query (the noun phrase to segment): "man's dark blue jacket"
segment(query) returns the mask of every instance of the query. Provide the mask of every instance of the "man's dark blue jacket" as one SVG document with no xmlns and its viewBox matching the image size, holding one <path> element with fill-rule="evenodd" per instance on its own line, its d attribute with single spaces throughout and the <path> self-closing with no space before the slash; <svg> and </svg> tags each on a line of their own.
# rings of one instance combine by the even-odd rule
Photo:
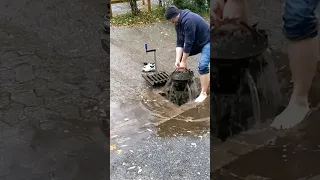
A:
<svg viewBox="0 0 320 180">
<path fill-rule="evenodd" d="M 208 23 L 199 15 L 194 13 L 189 10 L 185 9 L 187 10 L 181 10 L 178 22 L 176 26 L 177 38 L 177 47 L 183 47 L 185 53 L 190 53 L 189 56 L 195 55 L 201 52 L 202 48 L 208 43 L 210 42 L 210 27 Z"/>
</svg>

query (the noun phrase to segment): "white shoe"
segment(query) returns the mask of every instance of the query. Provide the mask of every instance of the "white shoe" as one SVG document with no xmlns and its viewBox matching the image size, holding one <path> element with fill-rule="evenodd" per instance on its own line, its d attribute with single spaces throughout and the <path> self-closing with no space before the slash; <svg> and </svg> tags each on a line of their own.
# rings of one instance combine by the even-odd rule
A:
<svg viewBox="0 0 320 180">
<path fill-rule="evenodd" d="M 199 96 L 195 99 L 195 102 L 199 103 L 204 101 L 207 97 L 207 94 L 202 92 L 201 92 Z"/>
<path fill-rule="evenodd" d="M 149 63 L 145 65 L 142 69 L 143 72 L 154 72 L 155 70 L 155 63 Z"/>
</svg>

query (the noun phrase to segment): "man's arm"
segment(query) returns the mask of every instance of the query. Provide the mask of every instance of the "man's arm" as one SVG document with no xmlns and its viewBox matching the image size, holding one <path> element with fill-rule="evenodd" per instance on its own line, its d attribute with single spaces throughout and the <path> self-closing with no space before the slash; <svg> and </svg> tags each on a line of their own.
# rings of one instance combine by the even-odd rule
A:
<svg viewBox="0 0 320 180">
<path fill-rule="evenodd" d="M 176 61 L 179 61 L 179 63 L 181 59 L 183 54 L 183 47 L 176 47 Z"/>
<path fill-rule="evenodd" d="M 187 58 L 188 58 L 192 47 L 195 39 L 195 33 L 196 29 L 194 23 L 190 21 L 187 21 L 184 26 L 185 38 L 185 42 L 183 52 L 182 59 L 181 61 L 186 63 Z"/>
<path fill-rule="evenodd" d="M 181 37 L 178 31 L 177 26 L 175 27 L 177 36 L 176 55 L 176 61 L 179 61 L 179 63 L 182 57 L 183 52 L 184 40 L 182 37 L 181 39 L 182 35 Z"/>
</svg>

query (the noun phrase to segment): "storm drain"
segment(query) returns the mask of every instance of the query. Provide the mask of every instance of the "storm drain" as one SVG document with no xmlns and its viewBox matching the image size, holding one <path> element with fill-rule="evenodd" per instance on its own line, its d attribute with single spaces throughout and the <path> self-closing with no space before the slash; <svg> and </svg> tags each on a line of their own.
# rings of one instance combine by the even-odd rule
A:
<svg viewBox="0 0 320 180">
<path fill-rule="evenodd" d="M 157 72 L 159 73 L 151 74 L 143 74 L 142 77 L 149 83 L 153 86 L 160 86 L 164 85 L 168 82 L 169 76 L 166 72 Z"/>
<path fill-rule="evenodd" d="M 166 85 L 164 89 L 165 89 L 164 93 L 159 93 L 171 102 L 179 106 L 180 106 L 194 99 L 198 93 L 197 86 L 194 80 L 194 75 L 192 71 L 186 69 L 184 70 L 175 70 L 170 76 Z"/>
</svg>

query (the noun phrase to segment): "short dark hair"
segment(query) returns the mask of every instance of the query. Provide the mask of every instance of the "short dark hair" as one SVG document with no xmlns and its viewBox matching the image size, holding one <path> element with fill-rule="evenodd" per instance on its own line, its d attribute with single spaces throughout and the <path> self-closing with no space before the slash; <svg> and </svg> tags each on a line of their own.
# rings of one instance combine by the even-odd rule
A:
<svg viewBox="0 0 320 180">
<path fill-rule="evenodd" d="M 173 5 L 169 5 L 166 9 L 165 13 L 165 17 L 168 21 L 169 20 L 177 16 L 179 16 L 177 15 L 181 12 L 180 11 L 177 7 Z"/>
</svg>

